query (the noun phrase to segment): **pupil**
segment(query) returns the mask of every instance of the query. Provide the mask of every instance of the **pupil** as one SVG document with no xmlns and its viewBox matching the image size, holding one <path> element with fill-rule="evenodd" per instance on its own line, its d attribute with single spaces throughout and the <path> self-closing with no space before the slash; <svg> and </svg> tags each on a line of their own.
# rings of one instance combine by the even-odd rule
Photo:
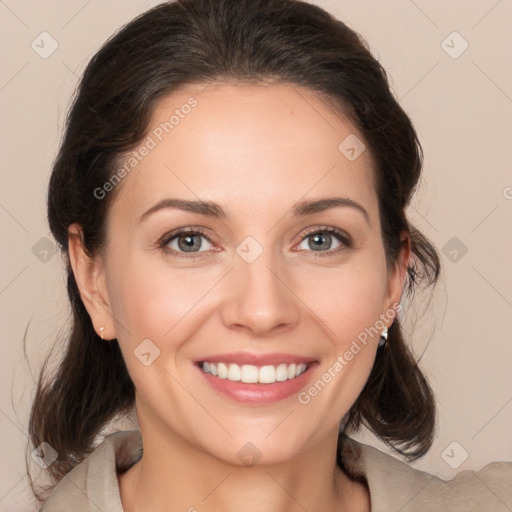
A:
<svg viewBox="0 0 512 512">
<path fill-rule="evenodd" d="M 316 248 L 321 247 L 321 245 L 323 241 L 325 242 L 330 235 L 322 234 L 318 234 L 313 235 L 314 243 L 314 247 Z"/>
<path fill-rule="evenodd" d="M 194 239 L 197 235 L 182 235 L 184 236 L 180 237 L 179 244 L 181 249 L 186 251 L 187 252 L 191 252 L 187 250 L 189 249 L 193 249 L 194 248 L 199 249 L 201 245 L 201 242 L 195 242 Z"/>
</svg>

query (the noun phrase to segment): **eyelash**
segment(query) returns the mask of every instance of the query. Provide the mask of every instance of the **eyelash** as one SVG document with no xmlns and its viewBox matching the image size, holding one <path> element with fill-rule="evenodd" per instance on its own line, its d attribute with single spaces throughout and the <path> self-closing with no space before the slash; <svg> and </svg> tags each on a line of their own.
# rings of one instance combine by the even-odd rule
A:
<svg viewBox="0 0 512 512">
<path fill-rule="evenodd" d="M 200 235 L 207 239 L 209 243 L 213 243 L 205 232 L 200 228 L 193 229 L 187 229 L 169 233 L 163 236 L 158 243 L 158 247 L 166 253 L 179 258 L 183 258 L 195 260 L 201 259 L 212 256 L 212 251 L 203 251 L 199 253 L 182 253 L 170 248 L 166 246 L 174 239 L 186 234 Z M 340 252 L 346 248 L 352 247 L 352 241 L 349 236 L 339 229 L 331 227 L 323 227 L 314 229 L 305 233 L 300 242 L 301 243 L 309 237 L 318 233 L 328 233 L 333 235 L 346 247 L 325 251 L 306 251 L 313 253 L 314 257 L 321 257 L 332 256 Z"/>
</svg>

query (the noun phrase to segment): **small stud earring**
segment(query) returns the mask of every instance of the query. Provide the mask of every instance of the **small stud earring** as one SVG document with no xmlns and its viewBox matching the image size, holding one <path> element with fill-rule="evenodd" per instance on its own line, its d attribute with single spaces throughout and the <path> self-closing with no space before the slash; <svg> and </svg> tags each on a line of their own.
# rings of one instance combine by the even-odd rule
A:
<svg viewBox="0 0 512 512">
<path fill-rule="evenodd" d="M 382 332 L 378 343 L 378 347 L 382 347 L 386 345 L 388 337 L 388 330 L 386 327 Z"/>
<path fill-rule="evenodd" d="M 104 339 L 103 334 L 104 328 L 103 326 L 99 328 L 100 334 L 102 340 Z"/>
</svg>

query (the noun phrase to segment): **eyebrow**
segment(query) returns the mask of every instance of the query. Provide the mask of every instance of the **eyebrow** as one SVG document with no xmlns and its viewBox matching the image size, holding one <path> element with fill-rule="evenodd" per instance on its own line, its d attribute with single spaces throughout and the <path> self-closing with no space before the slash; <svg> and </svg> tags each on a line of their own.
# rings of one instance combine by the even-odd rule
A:
<svg viewBox="0 0 512 512">
<path fill-rule="evenodd" d="M 203 215 L 218 219 L 226 219 L 228 216 L 223 208 L 217 203 L 211 201 L 199 200 L 186 200 L 170 198 L 166 198 L 158 202 L 141 215 L 139 222 L 142 222 L 155 212 L 165 209 L 178 209 L 189 212 Z M 350 198 L 342 197 L 328 197 L 314 200 L 310 200 L 300 201 L 293 205 L 291 212 L 293 217 L 301 217 L 324 211 L 338 207 L 350 207 L 362 213 L 368 224 L 370 224 L 368 212 L 363 206 Z"/>
</svg>

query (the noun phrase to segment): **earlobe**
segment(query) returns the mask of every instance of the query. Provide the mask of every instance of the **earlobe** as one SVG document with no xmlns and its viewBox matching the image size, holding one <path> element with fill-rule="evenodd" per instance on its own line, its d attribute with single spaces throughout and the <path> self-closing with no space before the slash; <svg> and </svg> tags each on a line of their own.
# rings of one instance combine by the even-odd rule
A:
<svg viewBox="0 0 512 512">
<path fill-rule="evenodd" d="M 109 298 L 106 283 L 104 266 L 99 259 L 91 257 L 87 252 L 83 244 L 82 231 L 80 224 L 74 223 L 69 226 L 68 231 L 68 247 L 70 264 L 83 302 L 88 312 L 95 329 L 99 336 L 106 340 L 116 338 L 115 327 L 112 317 Z"/>
</svg>

